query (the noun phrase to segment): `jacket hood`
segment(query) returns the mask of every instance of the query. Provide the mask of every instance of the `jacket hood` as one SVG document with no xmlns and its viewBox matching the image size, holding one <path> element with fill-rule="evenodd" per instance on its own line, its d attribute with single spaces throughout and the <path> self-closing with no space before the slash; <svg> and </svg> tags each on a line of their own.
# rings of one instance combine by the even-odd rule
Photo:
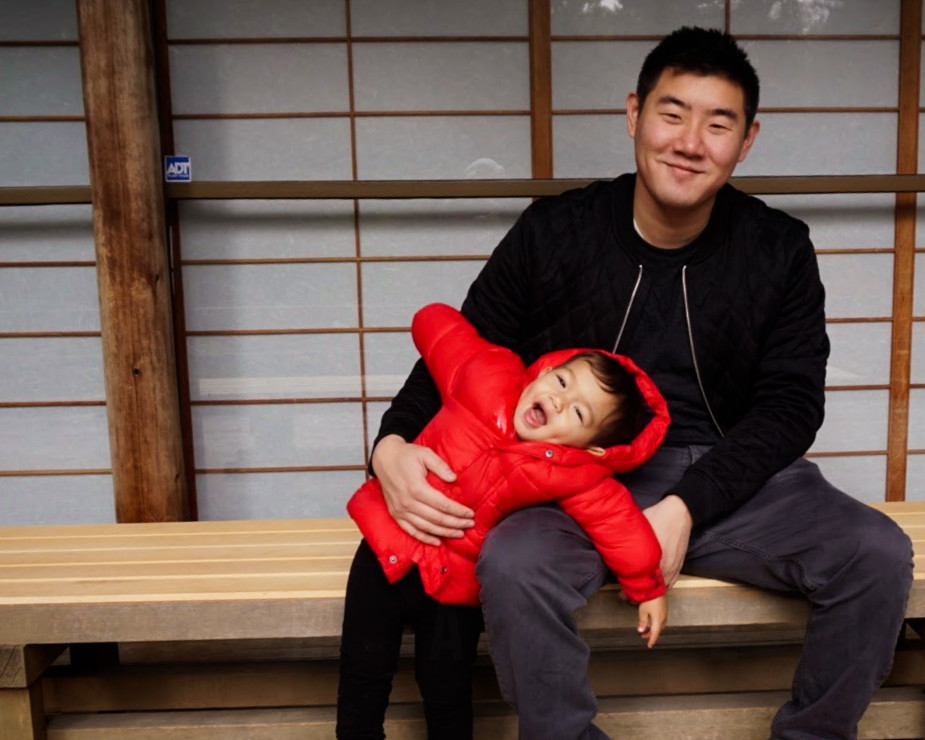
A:
<svg viewBox="0 0 925 740">
<path fill-rule="evenodd" d="M 576 355 L 585 352 L 597 352 L 608 356 L 619 362 L 633 377 L 642 397 L 648 408 L 648 418 L 642 430 L 631 443 L 607 448 L 603 456 L 597 456 L 585 450 L 573 450 L 581 456 L 605 466 L 615 473 L 625 472 L 635 468 L 650 458 L 662 443 L 670 423 L 667 403 L 650 377 L 628 357 L 593 348 L 572 348 L 544 354 L 526 369 L 524 387 L 535 380 L 543 370 L 564 364 Z"/>
</svg>

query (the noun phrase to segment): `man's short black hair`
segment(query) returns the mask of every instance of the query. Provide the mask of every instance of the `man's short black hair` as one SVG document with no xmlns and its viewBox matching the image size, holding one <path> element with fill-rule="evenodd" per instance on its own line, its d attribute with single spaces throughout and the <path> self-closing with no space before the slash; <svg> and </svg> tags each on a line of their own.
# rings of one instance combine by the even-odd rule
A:
<svg viewBox="0 0 925 740">
<path fill-rule="evenodd" d="M 638 76 L 636 92 L 641 107 L 665 70 L 723 77 L 741 88 L 743 92 L 746 128 L 750 127 L 757 113 L 759 98 L 759 78 L 746 53 L 731 35 L 721 30 L 685 26 L 666 36 L 646 57 Z"/>
<path fill-rule="evenodd" d="M 590 351 L 575 354 L 565 365 L 581 360 L 588 362 L 597 381 L 605 391 L 614 397 L 615 405 L 613 410 L 604 421 L 589 445 L 605 448 L 631 443 L 641 431 L 645 422 L 645 414 L 647 407 L 633 375 L 618 361 L 612 357 L 601 352 Z"/>
</svg>

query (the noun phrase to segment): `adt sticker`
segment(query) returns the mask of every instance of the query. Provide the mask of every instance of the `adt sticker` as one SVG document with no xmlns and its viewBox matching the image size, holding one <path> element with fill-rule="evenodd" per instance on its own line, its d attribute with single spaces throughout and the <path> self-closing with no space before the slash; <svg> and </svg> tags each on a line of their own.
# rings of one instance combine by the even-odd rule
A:
<svg viewBox="0 0 925 740">
<path fill-rule="evenodd" d="M 190 157 L 187 155 L 170 155 L 165 157 L 165 178 L 167 182 L 191 182 L 192 178 Z"/>
</svg>

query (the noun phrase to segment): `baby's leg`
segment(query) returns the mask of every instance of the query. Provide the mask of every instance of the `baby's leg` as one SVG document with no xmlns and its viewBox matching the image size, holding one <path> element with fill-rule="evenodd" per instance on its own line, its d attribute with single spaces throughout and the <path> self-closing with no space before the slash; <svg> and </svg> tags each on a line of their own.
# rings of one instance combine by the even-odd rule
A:
<svg viewBox="0 0 925 740">
<path fill-rule="evenodd" d="M 365 540 L 360 544 L 351 567 L 347 588 L 341 645 L 336 734 L 337 740 L 381 740 L 384 736 L 383 722 L 398 658 L 404 621 L 398 588 L 388 582 L 374 553 Z"/>
<path fill-rule="evenodd" d="M 472 694 L 473 669 L 479 636 L 483 626 L 481 608 L 441 604 L 424 593 L 422 587 L 420 606 L 413 621 L 415 632 L 415 668 L 416 678 L 423 698 L 429 738 L 444 740 L 470 740 L 473 736 Z"/>
</svg>

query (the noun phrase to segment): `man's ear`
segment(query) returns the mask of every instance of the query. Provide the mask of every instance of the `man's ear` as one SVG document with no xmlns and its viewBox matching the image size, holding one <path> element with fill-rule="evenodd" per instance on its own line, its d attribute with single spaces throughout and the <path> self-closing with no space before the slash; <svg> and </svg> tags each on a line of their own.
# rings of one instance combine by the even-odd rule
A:
<svg viewBox="0 0 925 740">
<path fill-rule="evenodd" d="M 754 120 L 746 133 L 746 134 L 737 162 L 740 163 L 744 161 L 752 146 L 760 130 L 760 121 Z"/>
<path fill-rule="evenodd" d="M 626 122 L 628 134 L 631 138 L 635 138 L 635 134 L 640 110 L 638 94 L 634 91 L 629 93 L 626 98 Z"/>
<path fill-rule="evenodd" d="M 605 455 L 606 451 L 602 448 L 598 446 L 593 446 L 585 448 L 588 452 L 595 456 L 601 457 Z"/>
</svg>

